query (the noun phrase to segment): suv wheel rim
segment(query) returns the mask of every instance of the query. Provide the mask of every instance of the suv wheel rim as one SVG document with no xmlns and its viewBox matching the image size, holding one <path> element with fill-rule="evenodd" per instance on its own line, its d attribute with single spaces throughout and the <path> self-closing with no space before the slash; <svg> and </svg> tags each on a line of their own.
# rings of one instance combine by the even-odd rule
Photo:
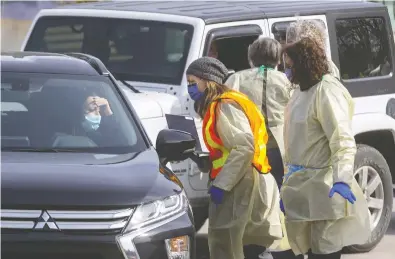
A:
<svg viewBox="0 0 395 259">
<path fill-rule="evenodd" d="M 370 166 L 362 166 L 356 170 L 354 175 L 359 185 L 360 186 L 367 201 L 370 214 L 370 220 L 372 229 L 376 228 L 380 220 L 383 211 L 384 205 L 384 192 L 383 183 L 381 178 L 377 170 Z"/>
</svg>

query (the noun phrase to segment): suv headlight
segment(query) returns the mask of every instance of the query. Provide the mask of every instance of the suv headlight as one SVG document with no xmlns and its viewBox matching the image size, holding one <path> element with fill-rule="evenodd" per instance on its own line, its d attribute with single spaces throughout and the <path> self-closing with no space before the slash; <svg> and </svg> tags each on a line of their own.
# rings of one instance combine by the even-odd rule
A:
<svg viewBox="0 0 395 259">
<path fill-rule="evenodd" d="M 162 200 L 159 200 L 141 205 L 137 207 L 130 220 L 124 230 L 124 233 L 126 233 L 143 227 L 163 220 L 177 215 L 183 213 L 186 209 L 190 208 L 189 202 L 186 195 L 183 190 L 181 193 L 168 197 Z"/>
</svg>

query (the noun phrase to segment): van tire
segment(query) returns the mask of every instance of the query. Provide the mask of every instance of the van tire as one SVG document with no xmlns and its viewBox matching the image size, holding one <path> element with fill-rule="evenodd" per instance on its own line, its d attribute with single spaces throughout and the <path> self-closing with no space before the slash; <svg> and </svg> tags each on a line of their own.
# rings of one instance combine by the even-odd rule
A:
<svg viewBox="0 0 395 259">
<path fill-rule="evenodd" d="M 388 165 L 385 159 L 381 153 L 373 147 L 366 145 L 361 144 L 357 146 L 357 153 L 355 158 L 354 171 L 355 173 L 360 168 L 364 166 L 370 167 L 376 170 L 382 181 L 384 197 L 384 201 L 383 210 L 377 225 L 373 230 L 370 237 L 368 243 L 361 245 L 355 245 L 344 248 L 344 252 L 349 253 L 361 253 L 368 252 L 375 248 L 382 239 L 388 229 L 392 214 L 393 198 L 393 190 L 391 173 Z"/>
</svg>

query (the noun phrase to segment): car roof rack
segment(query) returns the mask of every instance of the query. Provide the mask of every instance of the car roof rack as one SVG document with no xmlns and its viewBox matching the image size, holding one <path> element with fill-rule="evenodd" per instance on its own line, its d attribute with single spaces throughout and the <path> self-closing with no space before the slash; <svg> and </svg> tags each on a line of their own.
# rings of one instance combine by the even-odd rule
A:
<svg viewBox="0 0 395 259">
<path fill-rule="evenodd" d="M 65 55 L 83 60 L 87 62 L 90 65 L 101 75 L 108 75 L 109 73 L 108 69 L 106 67 L 100 59 L 94 56 L 88 54 L 75 52 L 71 52 L 69 53 L 65 53 Z"/>
</svg>

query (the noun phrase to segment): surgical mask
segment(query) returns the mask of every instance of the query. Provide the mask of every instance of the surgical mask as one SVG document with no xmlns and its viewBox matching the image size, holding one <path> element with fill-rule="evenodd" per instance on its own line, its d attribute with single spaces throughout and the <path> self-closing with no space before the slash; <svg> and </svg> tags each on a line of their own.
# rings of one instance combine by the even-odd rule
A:
<svg viewBox="0 0 395 259">
<path fill-rule="evenodd" d="M 83 121 L 82 125 L 86 131 L 95 131 L 99 128 L 101 120 L 101 116 L 99 115 L 86 115 L 85 118 L 84 123 Z"/>
<path fill-rule="evenodd" d="M 200 92 L 198 89 L 197 83 L 193 83 L 188 85 L 188 92 L 192 100 L 197 101 L 203 97 L 204 93 Z"/>
<path fill-rule="evenodd" d="M 287 75 L 288 80 L 291 80 L 292 76 L 292 69 L 291 68 L 287 68 L 285 71 L 286 77 Z"/>
</svg>

